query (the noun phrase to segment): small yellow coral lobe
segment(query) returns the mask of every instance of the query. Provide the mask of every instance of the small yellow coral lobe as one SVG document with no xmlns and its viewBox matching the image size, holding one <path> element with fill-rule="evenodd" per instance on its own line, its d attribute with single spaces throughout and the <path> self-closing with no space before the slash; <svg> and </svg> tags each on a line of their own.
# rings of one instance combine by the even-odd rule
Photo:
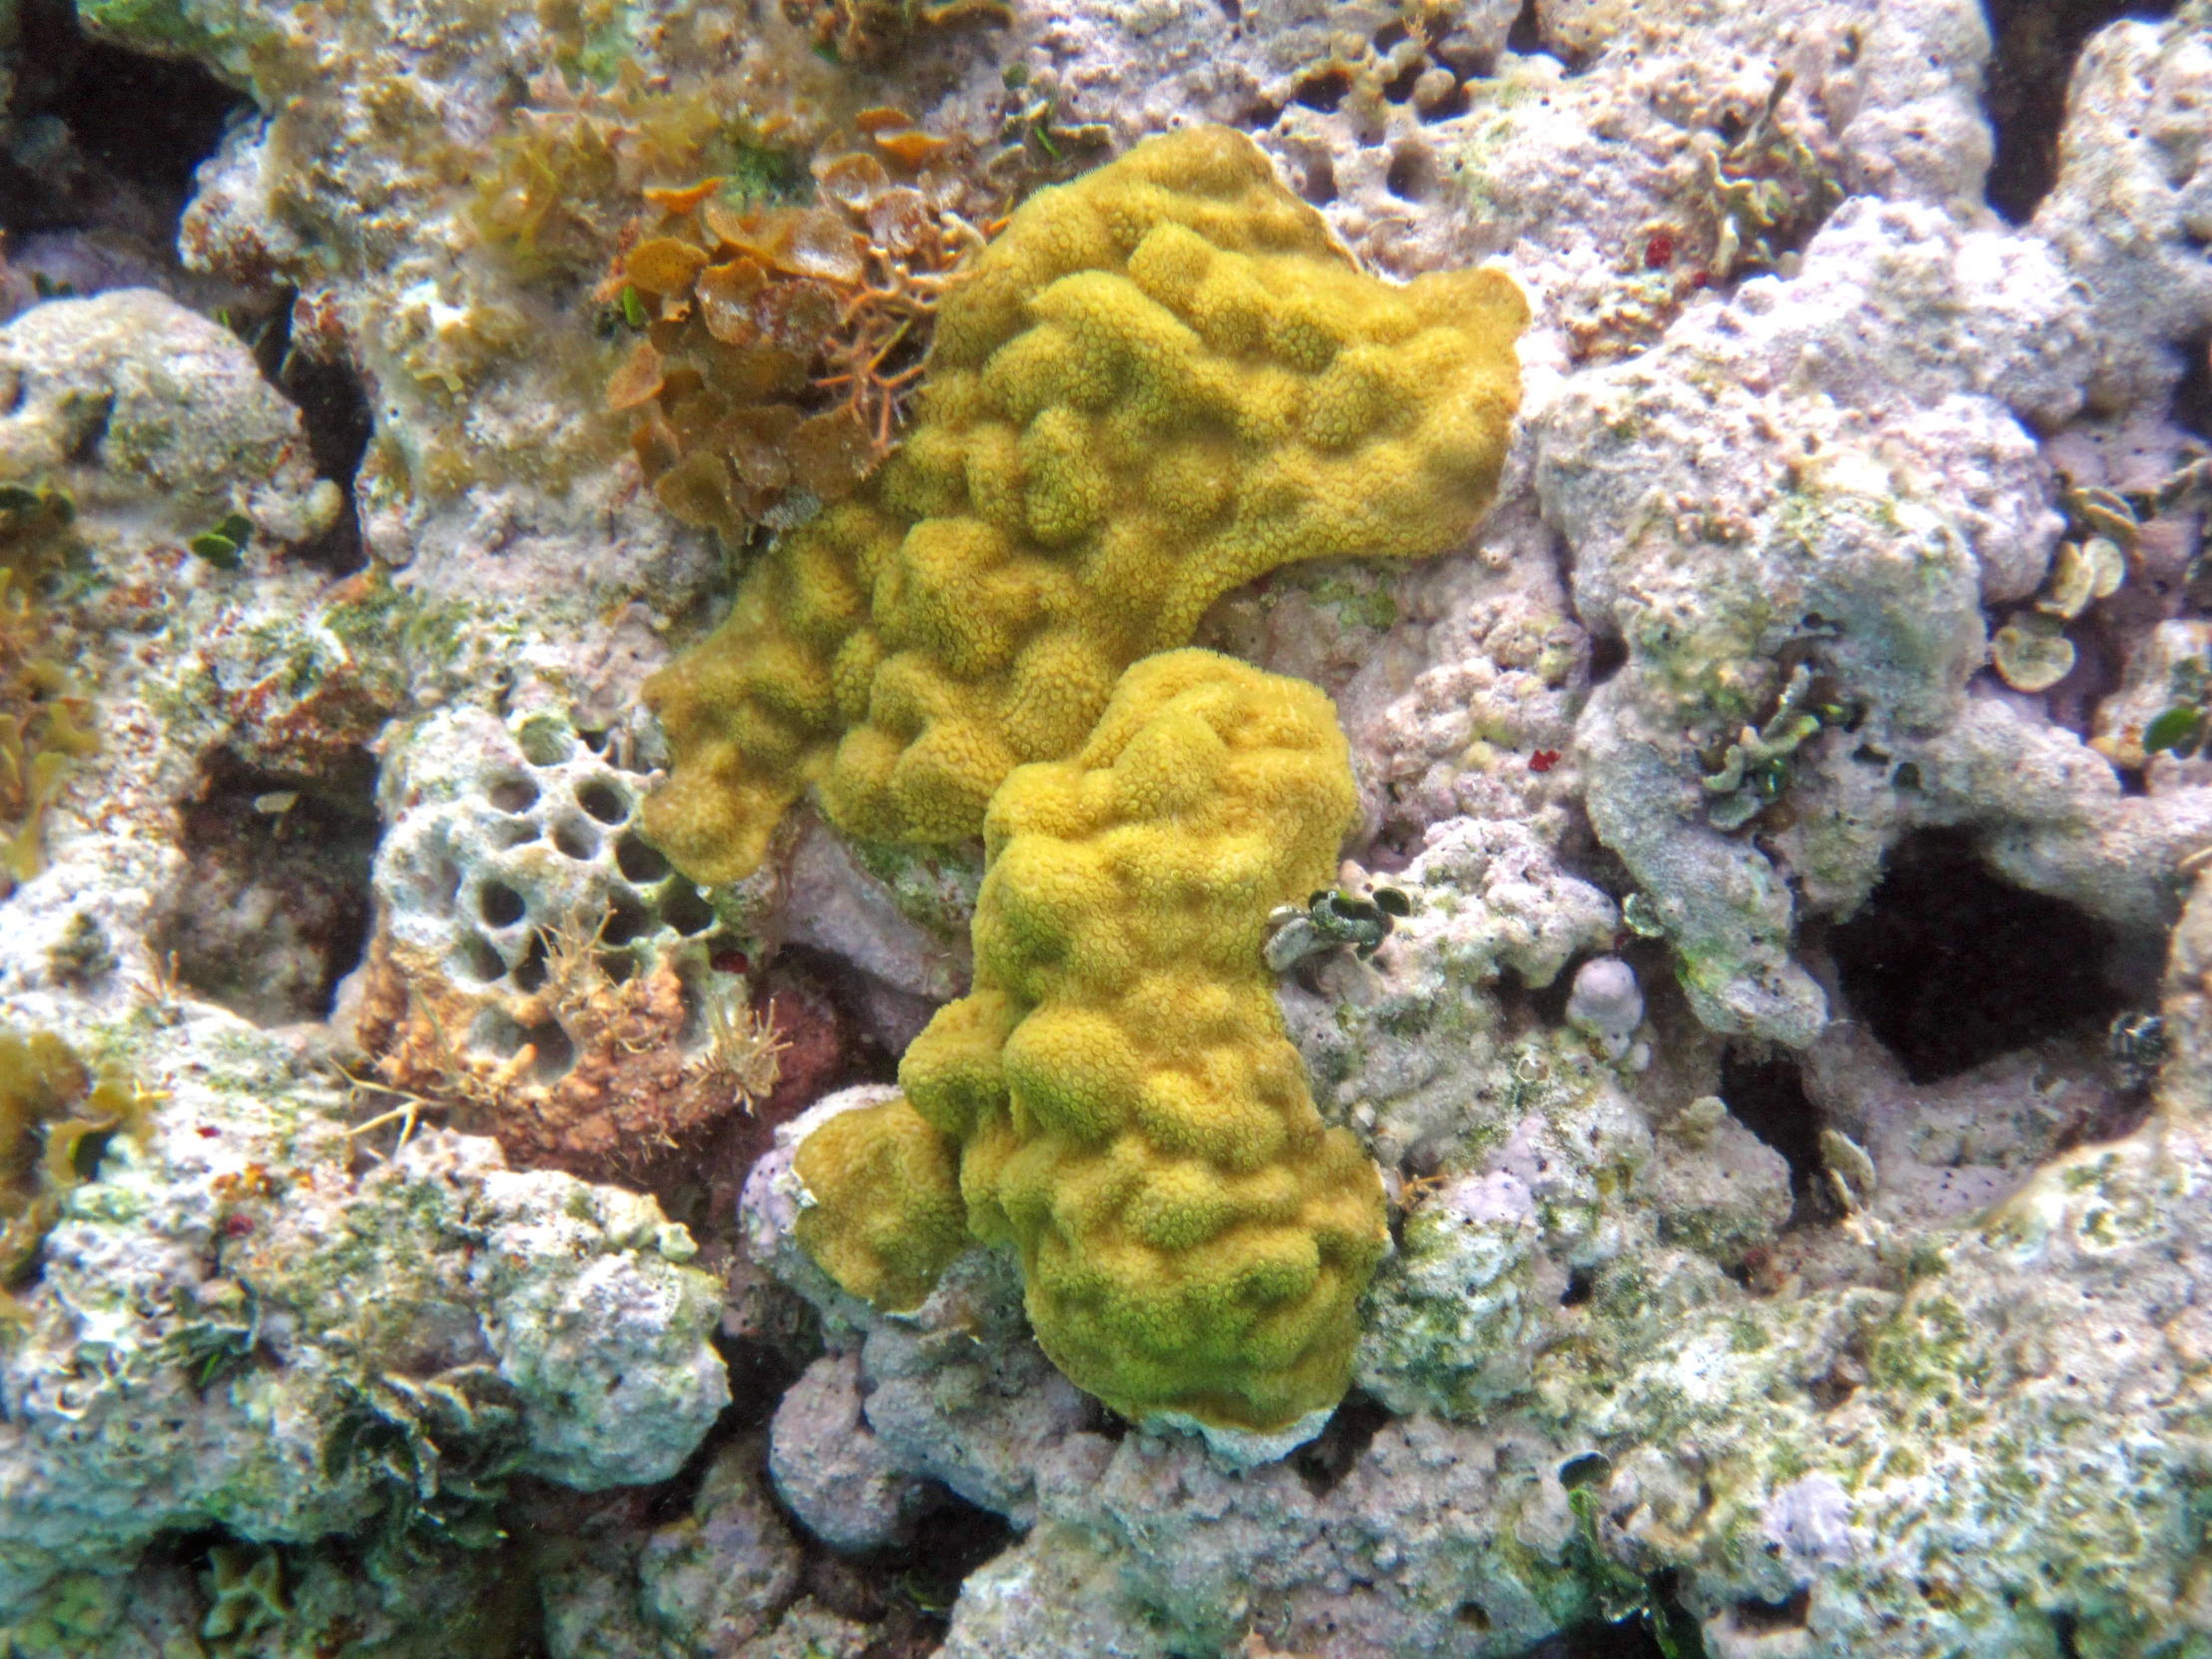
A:
<svg viewBox="0 0 2212 1659">
<path fill-rule="evenodd" d="M 1030 1319 L 1045 1353 L 1078 1384 L 1133 1418 L 1178 1411 L 1223 1426 L 1272 1431 L 1335 1403 L 1345 1389 L 1357 1334 L 1356 1301 L 1387 1245 L 1381 1178 L 1354 1136 L 1321 1122 L 1261 957 L 1270 910 L 1329 884 L 1357 803 L 1346 744 L 1324 693 L 1207 652 L 1186 649 L 1149 658 L 1125 673 L 1096 729 L 1073 760 L 1022 765 L 993 797 L 984 825 L 988 865 L 974 920 L 975 991 L 943 1008 L 908 1050 L 899 1072 L 903 1098 L 834 1119 L 801 1144 L 796 1166 L 819 1202 L 801 1242 L 845 1288 L 874 1297 L 887 1240 L 924 1232 L 887 1216 L 943 1213 L 956 1191 L 970 1235 L 1020 1252 Z M 927 1286 L 903 1282 L 895 1294 L 916 1300 Z"/>
<path fill-rule="evenodd" d="M 61 1195 L 85 1179 L 95 1159 L 88 1154 L 116 1131 L 142 1137 L 153 1101 L 120 1076 L 95 1076 L 61 1037 L 45 1031 L 22 1033 L 0 1030 L 0 1316 L 11 1311 L 8 1287 L 20 1283 L 35 1265 L 40 1245 L 60 1214 Z"/>
<path fill-rule="evenodd" d="M 1328 557 L 1430 557 L 1460 542 L 1493 498 L 1519 391 L 1514 343 L 1528 310 L 1511 279 L 1493 271 L 1439 272 L 1397 286 L 1359 273 L 1316 212 L 1281 187 L 1266 156 L 1239 132 L 1208 126 L 1152 139 L 1103 169 L 1033 197 L 941 301 L 918 426 L 863 490 L 784 538 L 750 570 L 724 627 L 646 685 L 672 746 L 672 777 L 646 806 L 648 833 L 696 880 L 735 880 L 758 866 L 781 814 L 812 784 L 837 825 L 866 839 L 942 842 L 973 836 L 996 788 L 1016 765 L 1063 758 L 1082 742 L 1128 664 L 1187 642 L 1206 608 L 1225 592 L 1290 562 Z"/>
</svg>

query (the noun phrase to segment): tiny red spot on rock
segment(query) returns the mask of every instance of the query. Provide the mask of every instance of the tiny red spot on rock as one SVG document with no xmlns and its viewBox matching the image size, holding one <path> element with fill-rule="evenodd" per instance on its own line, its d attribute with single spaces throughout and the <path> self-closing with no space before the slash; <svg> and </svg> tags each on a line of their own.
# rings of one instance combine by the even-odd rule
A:
<svg viewBox="0 0 2212 1659">
<path fill-rule="evenodd" d="M 745 953 L 729 949 L 715 951 L 710 958 L 710 965 L 717 972 L 734 975 L 745 975 L 750 969 L 749 959 Z"/>
<path fill-rule="evenodd" d="M 222 1224 L 222 1231 L 226 1237 L 239 1238 L 247 1236 L 255 1230 L 255 1223 L 252 1217 L 244 1214 L 235 1213 L 226 1217 Z"/>
<path fill-rule="evenodd" d="M 1692 274 L 1689 284 L 1695 289 L 1702 289 L 1708 286 L 1711 280 L 1710 273 L 1703 271 L 1699 271 Z"/>
<path fill-rule="evenodd" d="M 204 1124 L 197 1126 L 197 1134 L 203 1138 L 218 1138 L 222 1132 L 216 1126 Z"/>
<path fill-rule="evenodd" d="M 1556 766 L 1560 758 L 1559 751 L 1539 750 L 1532 754 L 1529 760 L 1529 771 L 1540 774 L 1547 773 Z"/>
<path fill-rule="evenodd" d="M 1669 232 L 1661 231 L 1653 234 L 1648 238 L 1644 252 L 1644 264 L 1648 270 L 1659 270 L 1672 262 L 1675 249 L 1673 237 Z"/>
</svg>

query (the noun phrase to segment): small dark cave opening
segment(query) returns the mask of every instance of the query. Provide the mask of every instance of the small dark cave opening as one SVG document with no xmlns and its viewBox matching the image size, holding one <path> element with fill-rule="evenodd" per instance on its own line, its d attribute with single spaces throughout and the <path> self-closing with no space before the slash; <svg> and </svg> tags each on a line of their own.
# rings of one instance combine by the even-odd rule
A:
<svg viewBox="0 0 2212 1659">
<path fill-rule="evenodd" d="M 1982 97 L 1996 143 L 1983 194 L 1990 208 L 2009 224 L 2024 225 L 2056 181 L 2059 137 L 2070 79 L 2084 41 L 2110 23 L 2125 18 L 2156 20 L 2173 15 L 2174 0 L 1984 0 L 1993 49 Z"/>
<path fill-rule="evenodd" d="M 2173 424 L 2212 444 L 2212 335 L 2199 334 L 2177 347 L 2186 366 L 2182 377 L 2175 389 L 2170 417 Z"/>
<path fill-rule="evenodd" d="M 2114 983 L 2114 972 L 2131 958 L 2112 929 L 2060 899 L 2009 885 L 1986 867 L 1966 830 L 1921 830 L 1894 848 L 1883 883 L 1858 913 L 1829 932 L 1829 945 L 1849 1008 L 1900 1061 L 1914 1083 L 1934 1083 L 2062 1032 L 2102 1028 L 2129 1003 L 2126 988 Z"/>
<path fill-rule="evenodd" d="M 70 0 L 24 0 L 14 61 L 17 78 L 6 147 L 0 151 L 0 229 L 11 233 L 10 259 L 24 252 L 13 240 L 44 232 L 100 231 L 143 245 L 133 252 L 171 266 L 176 228 L 199 165 L 214 153 L 229 122 L 252 105 L 197 64 L 148 57 L 87 37 Z"/>
<path fill-rule="evenodd" d="M 329 1013 L 338 981 L 360 962 L 371 922 L 370 868 L 381 828 L 374 801 L 376 762 L 366 751 L 353 751 L 314 777 L 257 768 L 225 749 L 204 762 L 200 793 L 179 807 L 188 868 L 156 923 L 152 947 L 172 959 L 180 982 L 261 1025 L 318 1020 Z"/>
<path fill-rule="evenodd" d="M 1381 1401 L 1356 1388 L 1345 1396 L 1321 1434 L 1291 1453 L 1287 1461 L 1315 1497 L 1326 1496 L 1352 1471 L 1382 1428 L 1394 1419 L 1392 1414 Z"/>
<path fill-rule="evenodd" d="M 1821 1117 L 1805 1093 L 1798 1063 L 1789 1050 L 1731 1043 L 1723 1052 L 1718 1091 L 1733 1117 L 1784 1158 L 1789 1167 L 1797 1217 L 1804 1218 L 1819 1201 L 1816 1184 L 1822 1161 L 1819 1145 Z"/>
</svg>

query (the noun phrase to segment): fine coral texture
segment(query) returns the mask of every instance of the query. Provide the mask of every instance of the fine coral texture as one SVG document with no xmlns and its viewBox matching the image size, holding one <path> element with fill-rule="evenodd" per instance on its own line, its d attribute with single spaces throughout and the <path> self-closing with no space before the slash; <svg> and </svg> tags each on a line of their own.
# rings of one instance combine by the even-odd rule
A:
<svg viewBox="0 0 2212 1659">
<path fill-rule="evenodd" d="M 838 826 L 869 839 L 953 842 L 975 834 L 993 791 L 1016 764 L 1066 757 L 1090 730 L 1123 667 L 1186 642 L 1208 605 L 1229 590 L 1294 560 L 1352 556 L 1428 557 L 1460 542 L 1493 496 L 1519 389 L 1513 341 L 1528 315 L 1518 288 L 1494 271 L 1433 273 L 1399 288 L 1358 273 L 1316 213 L 1282 189 L 1267 158 L 1240 134 L 1210 126 L 1149 140 L 1112 165 L 1032 199 L 940 304 L 920 424 L 867 488 L 787 537 L 751 571 L 722 630 L 646 686 L 675 753 L 671 780 L 647 805 L 647 830 L 695 878 L 729 880 L 756 868 L 782 813 L 813 782 Z"/>
<path fill-rule="evenodd" d="M 975 918 L 976 990 L 945 1008 L 908 1050 L 899 1074 L 907 1099 L 873 1108 L 828 1159 L 801 1154 L 800 1173 L 862 1179 L 912 1160 L 859 1149 L 870 1135 L 909 1153 L 923 1122 L 956 1144 L 969 1229 L 986 1243 L 1015 1245 L 1024 1264 L 1026 1306 L 1044 1352 L 1079 1385 L 1134 1418 L 1173 1412 L 1227 1427 L 1274 1430 L 1334 1404 L 1344 1390 L 1357 1330 L 1354 1303 L 1386 1246 L 1381 1180 L 1354 1137 L 1322 1125 L 1260 954 L 1270 909 L 1329 881 L 1356 803 L 1345 742 L 1324 694 L 1209 653 L 1187 649 L 1131 668 L 1079 756 L 1017 770 L 993 799 L 985 830 L 989 863 Z M 809 1244 L 834 1274 L 839 1255 Z"/>
</svg>

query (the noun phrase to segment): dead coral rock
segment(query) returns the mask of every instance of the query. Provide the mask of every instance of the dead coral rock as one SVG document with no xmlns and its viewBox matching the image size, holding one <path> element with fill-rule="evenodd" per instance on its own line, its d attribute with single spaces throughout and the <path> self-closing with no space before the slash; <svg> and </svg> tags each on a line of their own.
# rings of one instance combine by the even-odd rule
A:
<svg viewBox="0 0 2212 1659">
<path fill-rule="evenodd" d="M 585 1179 L 645 1183 L 670 1148 L 696 1142 L 743 1102 L 731 1056 L 698 1034 L 683 979 L 666 958 L 619 983 L 608 977 L 588 948 L 551 949 L 545 987 L 528 995 L 463 991 L 381 935 L 373 942 L 356 1030 L 380 1086 L 456 1108 L 465 1128 L 494 1136 L 517 1165 L 563 1169 Z M 773 1036 L 748 1019 L 744 1028 L 763 1044 Z"/>
</svg>

